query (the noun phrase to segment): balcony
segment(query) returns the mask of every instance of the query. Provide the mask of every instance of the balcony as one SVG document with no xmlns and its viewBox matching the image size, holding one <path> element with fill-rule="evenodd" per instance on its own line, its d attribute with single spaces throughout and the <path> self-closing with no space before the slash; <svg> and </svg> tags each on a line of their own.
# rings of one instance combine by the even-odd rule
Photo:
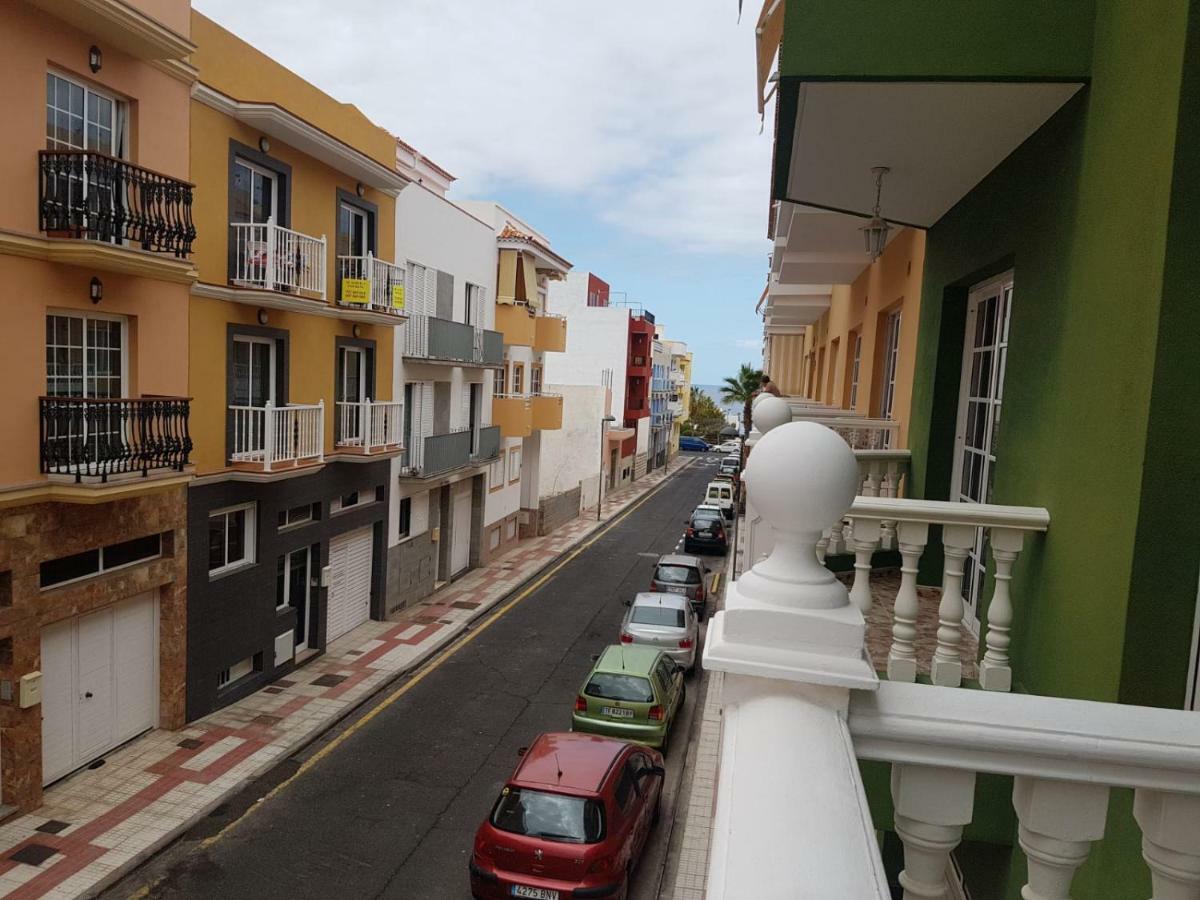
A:
<svg viewBox="0 0 1200 900">
<path fill-rule="evenodd" d="M 324 402 L 320 401 L 314 405 L 291 404 L 278 407 L 269 402 L 264 406 L 230 406 L 231 461 L 235 466 L 256 471 L 269 472 L 324 462 Z"/>
<path fill-rule="evenodd" d="M 549 393 L 540 393 L 532 396 L 532 428 L 539 430 L 557 430 L 562 428 L 563 406 L 563 399 L 561 395 Z"/>
<path fill-rule="evenodd" d="M 533 347 L 534 351 L 555 352 L 564 352 L 566 348 L 567 319 L 563 316 L 543 313 L 535 316 L 535 337 Z"/>
<path fill-rule="evenodd" d="M 528 306 L 521 304 L 496 302 L 496 328 L 503 336 L 503 344 L 534 347 L 536 339 L 536 318 Z"/>
<path fill-rule="evenodd" d="M 762 436 L 749 458 L 746 475 L 748 502 L 780 544 L 730 585 L 725 608 L 711 621 L 703 664 L 719 676 L 722 701 L 717 790 L 706 897 L 759 896 L 792 896 L 800 883 L 815 897 L 891 898 L 875 829 L 894 830 L 903 848 L 902 886 L 906 897 L 964 896 L 951 857 L 971 821 L 1016 812 L 1015 853 L 1023 853 L 1024 896 L 1067 898 L 1073 877 L 1105 834 L 1141 829 L 1141 847 L 1115 842 L 1103 852 L 1127 851 L 1129 866 L 1147 865 L 1155 897 L 1194 897 L 1200 884 L 1200 720 L 1194 713 L 1012 693 L 1007 663 L 1014 608 L 1008 580 L 1024 542 L 1034 543 L 1050 523 L 1046 510 L 1020 507 L 984 507 L 853 495 L 863 482 L 879 488 L 879 474 L 896 460 L 857 455 L 827 429 L 792 429 Z M 979 530 L 986 530 L 994 566 L 979 690 L 959 689 L 976 648 L 962 638 L 963 590 Z M 867 595 L 886 593 L 870 571 L 870 557 L 890 521 L 903 562 L 894 590 L 894 625 L 882 683 L 869 653 L 875 606 L 864 620 Z M 818 562 L 818 546 L 827 520 L 848 521 L 857 562 L 850 593 Z M 916 588 L 918 565 L 931 524 L 942 526 L 942 590 L 932 598 Z M 975 786 L 979 774 L 1012 777 L 1011 803 Z M 1109 802 L 1113 787 L 1132 791 L 1132 804 Z M 975 869 L 1000 887 L 1005 873 Z M 932 685 L 914 680 L 928 670 Z M 876 814 L 867 806 L 868 782 Z"/>
<path fill-rule="evenodd" d="M 474 460 L 480 462 L 484 462 L 496 459 L 500 456 L 501 433 L 499 426 L 493 425 L 480 428 Z"/>
<path fill-rule="evenodd" d="M 432 362 L 440 362 L 458 365 L 472 365 L 495 367 L 503 365 L 503 336 L 498 332 L 487 330 L 463 323 L 427 315 L 413 315 L 407 319 L 404 357 Z"/>
<path fill-rule="evenodd" d="M 402 401 L 372 401 L 368 399 L 361 402 L 340 402 L 336 403 L 337 411 L 335 445 L 340 450 L 368 455 L 392 452 L 401 450 L 404 418 Z"/>
<path fill-rule="evenodd" d="M 338 256 L 338 304 L 347 307 L 371 310 L 392 315 L 398 318 L 403 317 L 405 308 L 405 269 L 368 254 L 364 256 Z"/>
<path fill-rule="evenodd" d="M 105 155 L 87 151 L 39 151 L 39 229 L 50 236 L 92 241 L 184 258 L 190 253 L 196 233 L 192 220 L 193 185 Z"/>
<path fill-rule="evenodd" d="M 492 422 L 500 428 L 501 435 L 506 438 L 515 437 L 529 437 L 533 432 L 533 402 L 531 396 L 525 395 L 493 394 L 492 409 Z"/>
<path fill-rule="evenodd" d="M 156 471 L 182 472 L 189 463 L 192 442 L 188 429 L 190 400 L 177 397 L 148 397 L 128 399 L 105 399 L 62 397 L 42 397 L 39 401 L 40 437 L 40 471 L 48 476 L 68 476 L 76 482 L 107 483 L 111 476 L 134 475 L 145 477 Z"/>
<path fill-rule="evenodd" d="M 230 223 L 231 263 L 230 280 L 233 286 L 300 295 L 319 300 L 326 299 L 326 237 L 315 238 L 275 224 L 273 218 L 264 224 Z"/>
</svg>

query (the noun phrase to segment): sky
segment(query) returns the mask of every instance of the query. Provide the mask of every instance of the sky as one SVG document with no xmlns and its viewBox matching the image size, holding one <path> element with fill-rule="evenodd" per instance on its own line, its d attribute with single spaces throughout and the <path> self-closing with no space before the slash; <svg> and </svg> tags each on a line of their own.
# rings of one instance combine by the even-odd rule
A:
<svg viewBox="0 0 1200 900">
<path fill-rule="evenodd" d="M 766 237 L 772 128 L 762 129 L 755 104 L 754 4 L 738 24 L 736 0 L 612 0 L 606 3 L 516 0 L 195 0 L 193 6 L 334 97 L 355 106 L 459 178 L 449 194 L 454 199 L 496 199 L 549 237 L 555 250 L 653 312 L 669 338 L 686 341 L 694 354 L 694 382 L 715 384 L 744 362 L 761 363 L 761 321 L 753 312 L 766 278 L 769 244 Z"/>
</svg>

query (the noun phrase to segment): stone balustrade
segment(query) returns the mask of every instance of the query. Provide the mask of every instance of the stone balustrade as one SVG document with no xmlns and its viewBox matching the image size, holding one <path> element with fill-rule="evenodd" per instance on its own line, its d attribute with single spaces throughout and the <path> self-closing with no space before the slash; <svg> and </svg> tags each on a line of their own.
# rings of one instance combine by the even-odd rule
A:
<svg viewBox="0 0 1200 900">
<path fill-rule="evenodd" d="M 1048 511 L 1038 508 L 862 496 L 856 498 L 845 518 L 851 526 L 855 574 L 850 596 L 858 608 L 867 612 L 871 604 L 872 556 L 881 544 L 885 525 L 893 529 L 901 558 L 901 583 L 895 599 L 893 633 L 887 668 L 889 681 L 914 682 L 918 663 L 915 646 L 918 605 L 917 584 L 920 558 L 926 549 L 931 525 L 941 526 L 941 544 L 944 562 L 938 618 L 937 643 L 930 666 L 931 680 L 938 685 L 956 687 L 962 682 L 961 631 L 965 609 L 963 596 L 964 562 L 977 545 L 980 531 L 987 531 L 984 546 L 990 546 L 994 562 L 992 595 L 987 607 L 986 651 L 980 664 L 980 683 L 985 690 L 1008 691 L 1011 687 L 1010 641 L 1013 618 L 1013 601 L 1010 586 L 1012 572 L 1027 535 L 1045 532 L 1051 523 Z"/>
</svg>

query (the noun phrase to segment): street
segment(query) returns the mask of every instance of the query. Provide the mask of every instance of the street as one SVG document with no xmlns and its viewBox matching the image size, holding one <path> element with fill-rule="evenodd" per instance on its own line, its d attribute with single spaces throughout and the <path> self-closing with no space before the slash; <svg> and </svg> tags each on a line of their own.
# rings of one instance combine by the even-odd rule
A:
<svg viewBox="0 0 1200 900">
<path fill-rule="evenodd" d="M 517 762 L 517 752 L 542 732 L 569 728 L 572 701 L 597 652 L 616 640 L 625 600 L 648 585 L 654 557 L 673 550 L 720 457 L 709 455 L 671 479 L 596 537 L 546 581 L 498 617 L 484 619 L 443 654 L 381 694 L 316 743 L 286 759 L 162 853 L 109 889 L 104 897 L 321 897 L 460 898 L 468 896 L 467 867 L 474 832 Z M 689 710 L 677 725 L 667 755 L 669 772 L 662 816 L 637 872 L 632 897 L 655 897 L 696 690 L 694 675 L 689 683 Z"/>
</svg>

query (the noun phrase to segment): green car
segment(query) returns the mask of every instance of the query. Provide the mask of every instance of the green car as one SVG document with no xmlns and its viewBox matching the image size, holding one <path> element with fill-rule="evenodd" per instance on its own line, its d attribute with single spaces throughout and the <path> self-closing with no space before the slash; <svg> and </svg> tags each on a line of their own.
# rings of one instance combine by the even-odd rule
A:
<svg viewBox="0 0 1200 900">
<path fill-rule="evenodd" d="M 631 644 L 617 644 L 609 647 L 601 654 L 577 696 L 572 721 L 572 731 L 610 736 L 658 748 L 665 746 L 672 723 L 681 707 L 685 693 L 684 671 L 662 651 L 650 646 Z"/>
</svg>

